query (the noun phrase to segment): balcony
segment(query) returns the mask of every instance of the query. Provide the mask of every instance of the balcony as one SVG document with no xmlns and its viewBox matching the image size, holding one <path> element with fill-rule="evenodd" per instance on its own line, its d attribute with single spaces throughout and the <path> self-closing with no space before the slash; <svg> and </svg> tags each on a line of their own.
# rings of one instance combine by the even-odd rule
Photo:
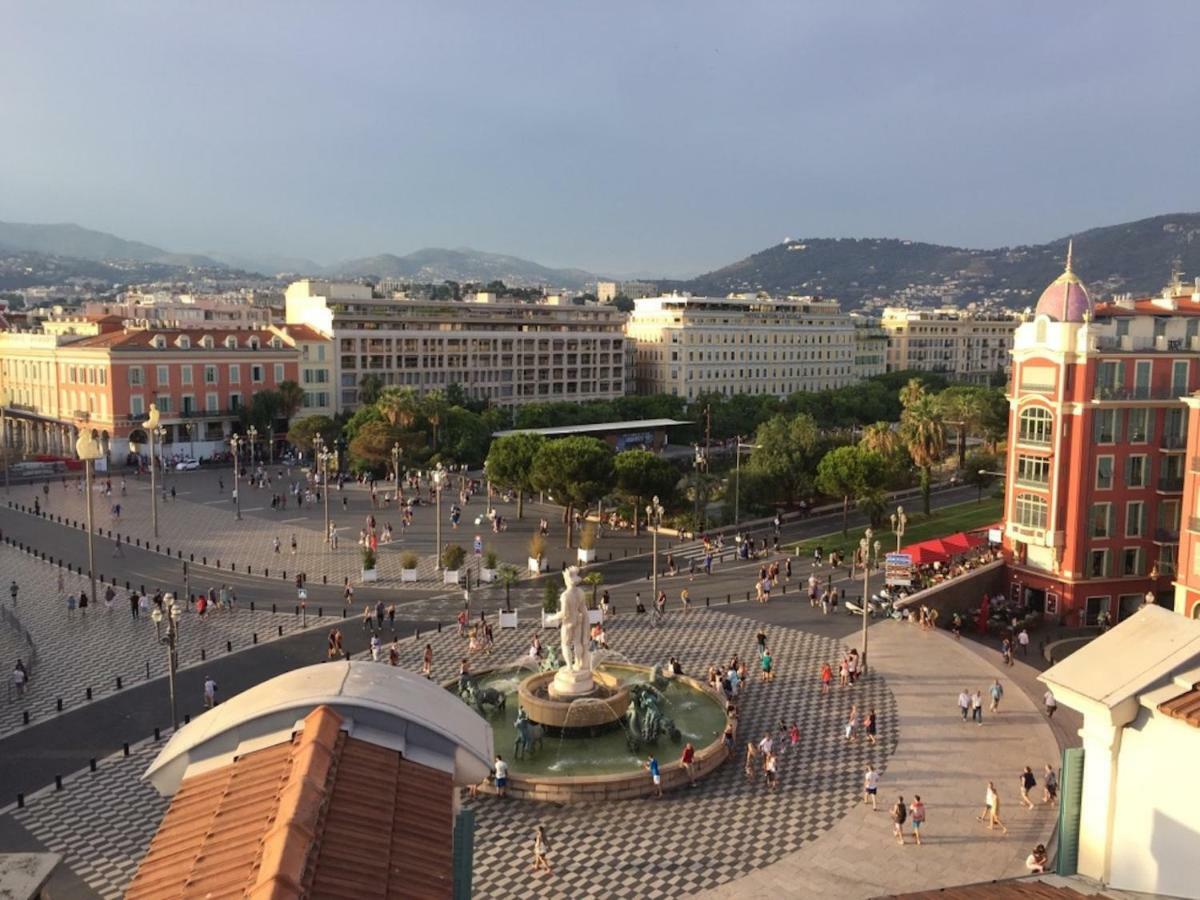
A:
<svg viewBox="0 0 1200 900">
<path fill-rule="evenodd" d="M 1023 477 L 1018 475 L 1015 480 L 1017 486 L 1030 488 L 1044 491 L 1049 489 L 1049 479 L 1039 480 L 1027 477 Z"/>
<path fill-rule="evenodd" d="M 1186 435 L 1173 433 L 1165 433 L 1161 436 L 1159 444 L 1162 449 L 1169 450 L 1183 450 L 1186 446 Z"/>
<path fill-rule="evenodd" d="M 1038 447 L 1049 447 L 1052 442 L 1051 436 L 1047 435 L 1045 436 L 1022 432 L 1018 434 L 1018 443 L 1029 446 Z"/>
<path fill-rule="evenodd" d="M 1183 484 L 1183 475 L 1160 475 L 1157 484 L 1157 491 L 1161 493 L 1177 493 L 1182 492 Z"/>
<path fill-rule="evenodd" d="M 1093 401 L 1147 401 L 1180 400 L 1180 395 L 1173 387 L 1147 386 L 1118 386 L 1099 384 L 1095 386 Z"/>
<path fill-rule="evenodd" d="M 1172 544 L 1179 542 L 1179 531 L 1165 528 L 1156 528 L 1154 535 L 1154 543 Z"/>
</svg>

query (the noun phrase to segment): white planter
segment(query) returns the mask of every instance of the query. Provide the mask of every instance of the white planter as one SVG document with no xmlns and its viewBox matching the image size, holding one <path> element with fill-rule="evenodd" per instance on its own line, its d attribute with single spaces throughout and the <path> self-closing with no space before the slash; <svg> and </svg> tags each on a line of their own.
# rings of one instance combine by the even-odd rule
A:
<svg viewBox="0 0 1200 900">
<path fill-rule="evenodd" d="M 491 583 L 496 581 L 497 571 L 496 569 L 482 568 L 481 566 L 480 573 L 480 580 L 485 583 Z"/>
<path fill-rule="evenodd" d="M 579 563 L 586 564 L 590 563 L 596 559 L 596 550 L 593 548 L 588 549 L 582 548 L 577 548 L 577 558 Z"/>
<path fill-rule="evenodd" d="M 460 582 L 461 570 L 443 570 L 443 584 L 457 584 Z"/>
<path fill-rule="evenodd" d="M 541 613 L 541 626 L 543 629 L 548 628 L 555 627 L 549 623 L 548 619 L 552 618 L 554 614 L 548 614 L 543 610 Z"/>
<path fill-rule="evenodd" d="M 518 614 L 516 610 L 510 611 L 499 610 L 498 615 L 500 628 L 509 628 L 516 629 L 518 626 Z"/>
<path fill-rule="evenodd" d="M 417 582 L 418 570 L 415 568 L 411 569 L 401 569 L 401 578 L 402 582 Z"/>
<path fill-rule="evenodd" d="M 544 571 L 548 570 L 548 560 L 539 560 L 534 557 L 528 557 L 528 569 L 531 573 L 538 574 Z"/>
<path fill-rule="evenodd" d="M 603 612 L 600 608 L 588 610 L 588 624 L 591 625 L 598 624 L 603 622 Z"/>
<path fill-rule="evenodd" d="M 373 568 L 374 569 L 360 569 L 360 580 L 365 583 L 368 582 L 376 582 L 378 579 L 378 570 Z"/>
</svg>

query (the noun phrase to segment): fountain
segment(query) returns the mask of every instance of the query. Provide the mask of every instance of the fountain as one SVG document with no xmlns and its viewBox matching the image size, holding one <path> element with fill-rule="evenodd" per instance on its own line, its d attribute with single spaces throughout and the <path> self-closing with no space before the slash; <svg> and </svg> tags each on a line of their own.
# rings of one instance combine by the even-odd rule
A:
<svg viewBox="0 0 1200 900">
<path fill-rule="evenodd" d="M 564 571 L 565 588 L 559 599 L 559 611 L 547 621 L 560 627 L 562 662 L 556 669 L 525 656 L 508 665 L 471 676 L 469 685 L 446 684 L 493 723 L 495 746 L 502 752 L 511 745 L 509 796 L 565 802 L 643 796 L 654 789 L 642 766 L 646 755 L 655 752 L 663 772 L 664 789 L 671 790 L 689 782 L 676 761 L 685 741 L 694 744 L 696 777 L 713 770 L 729 756 L 722 739 L 727 722 L 723 700 L 705 684 L 685 676 L 666 677 L 659 667 L 636 665 L 618 651 L 590 651 L 587 607 L 576 567 Z"/>
</svg>

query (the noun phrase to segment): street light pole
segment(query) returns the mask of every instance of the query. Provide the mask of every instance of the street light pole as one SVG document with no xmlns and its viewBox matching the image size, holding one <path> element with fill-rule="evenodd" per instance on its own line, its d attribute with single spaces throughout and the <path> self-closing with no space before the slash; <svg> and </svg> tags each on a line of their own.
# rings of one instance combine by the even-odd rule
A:
<svg viewBox="0 0 1200 900">
<path fill-rule="evenodd" d="M 93 468 L 95 460 L 103 455 L 99 442 L 93 432 L 86 425 L 80 431 L 76 444 L 76 451 L 85 468 L 86 512 L 86 522 L 88 533 L 87 545 L 89 574 L 92 603 L 97 601 L 97 589 L 94 558 L 93 488 Z"/>
<path fill-rule="evenodd" d="M 860 550 L 863 567 L 862 627 L 861 631 L 862 643 L 862 650 L 860 664 L 860 673 L 866 675 L 866 668 L 868 641 L 869 593 L 869 578 L 873 531 L 869 526 L 865 531 L 865 535 L 860 542 Z M 875 541 L 873 545 L 876 560 L 878 556 L 881 542 Z"/>
<path fill-rule="evenodd" d="M 436 495 L 436 565 L 439 573 L 443 572 L 441 554 L 442 550 L 441 541 L 441 505 L 442 487 L 446 474 L 440 461 L 431 475 L 434 482 Z"/>
<path fill-rule="evenodd" d="M 156 540 L 159 536 L 158 525 L 154 441 L 161 428 L 159 423 L 160 415 L 156 403 L 152 403 L 147 418 L 143 424 L 147 431 L 150 449 L 151 486 L 152 500 L 152 524 L 153 534 Z"/>
<path fill-rule="evenodd" d="M 159 633 L 160 623 L 166 618 L 167 631 L 166 636 L 157 638 L 167 647 L 169 696 L 173 729 L 178 729 L 178 719 L 175 684 L 175 679 L 178 662 L 177 652 L 178 622 L 180 612 L 174 593 L 167 593 L 162 600 L 166 614 L 156 606 L 150 614 L 156 626 L 156 634 Z"/>
<path fill-rule="evenodd" d="M 399 458 L 401 449 L 398 442 L 395 441 L 391 449 L 391 454 L 393 465 L 394 491 L 395 501 L 399 506 L 400 487 L 399 464 Z"/>
<path fill-rule="evenodd" d="M 9 492 L 10 467 L 11 463 L 9 450 L 10 444 L 7 428 L 6 408 L 9 402 L 7 391 L 0 387 L 0 437 L 0 441 L 3 445 L 5 473 L 5 493 Z"/>
<path fill-rule="evenodd" d="M 898 554 L 901 549 L 902 539 L 906 529 L 907 517 L 902 506 L 898 506 L 896 512 L 890 516 L 893 531 L 896 536 L 896 550 Z"/>
<path fill-rule="evenodd" d="M 235 518 L 240 521 L 241 519 L 240 502 L 240 456 L 239 451 L 243 440 L 236 434 L 230 436 L 230 443 L 233 451 L 234 473 L 235 486 L 234 489 L 235 511 Z"/>
<path fill-rule="evenodd" d="M 657 584 L 658 573 L 657 556 L 658 531 L 664 510 L 657 495 L 655 495 L 650 504 L 646 507 L 647 519 L 647 524 L 652 530 L 652 593 L 656 602 L 658 597 Z"/>
<path fill-rule="evenodd" d="M 256 463 L 255 457 L 255 445 L 258 432 L 255 426 L 251 425 L 247 430 L 247 434 L 249 438 L 249 450 L 251 467 L 252 471 Z"/>
</svg>

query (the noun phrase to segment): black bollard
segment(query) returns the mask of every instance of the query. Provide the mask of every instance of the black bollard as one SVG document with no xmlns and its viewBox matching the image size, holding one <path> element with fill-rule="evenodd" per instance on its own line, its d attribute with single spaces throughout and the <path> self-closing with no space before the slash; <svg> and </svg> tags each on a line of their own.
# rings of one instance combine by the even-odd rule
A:
<svg viewBox="0 0 1200 900">
<path fill-rule="evenodd" d="M 258 642 L 258 636 L 256 632 L 252 634 L 252 643 L 256 645 Z"/>
<path fill-rule="evenodd" d="M 61 791 L 63 787 L 63 783 L 62 776 L 58 774 L 54 775 L 55 781 L 55 791 Z"/>
<path fill-rule="evenodd" d="M 706 596 L 705 600 L 705 604 L 706 608 L 710 606 L 710 598 Z"/>
<path fill-rule="evenodd" d="M 278 636 L 282 637 L 283 633 L 283 627 L 284 626 L 281 625 L 277 626 L 277 630 Z"/>
<path fill-rule="evenodd" d="M 25 804 L 25 797 L 23 793 L 17 793 L 17 808 L 24 808 Z"/>
<path fill-rule="evenodd" d="M 95 758 L 91 758 L 89 761 L 89 768 L 91 772 L 97 772 L 97 762 Z"/>
<path fill-rule="evenodd" d="M 154 740 L 158 742 L 161 738 L 160 728 L 156 726 L 153 730 Z"/>
<path fill-rule="evenodd" d="M 86 700 L 91 701 L 93 698 L 93 691 L 91 687 L 87 687 L 85 692 Z"/>
<path fill-rule="evenodd" d="M 116 689 L 119 690 L 123 688 L 122 680 L 121 676 L 116 676 Z"/>
<path fill-rule="evenodd" d="M 253 612 L 255 609 L 255 605 L 254 600 L 250 601 L 250 610 Z"/>
<path fill-rule="evenodd" d="M 185 725 L 190 723 L 190 714 L 185 713 L 184 717 L 184 721 Z"/>
<path fill-rule="evenodd" d="M 273 614 L 276 613 L 276 604 L 274 603 L 272 603 L 272 612 Z"/>
<path fill-rule="evenodd" d="M 123 742 L 123 755 L 127 758 L 130 754 L 130 746 L 128 742 Z"/>
<path fill-rule="evenodd" d="M 56 703 L 57 711 L 62 712 L 63 710 L 63 702 L 62 698 L 57 698 Z"/>
<path fill-rule="evenodd" d="M 200 657 L 201 661 L 205 661 L 206 659 L 206 650 L 203 648 L 201 648 L 200 653 Z"/>
<path fill-rule="evenodd" d="M 322 607 L 318 607 L 317 613 L 319 617 L 323 617 L 323 609 Z"/>
<path fill-rule="evenodd" d="M 328 580 L 327 575 L 323 575 L 322 578 L 322 583 L 327 585 L 328 584 Z"/>
<path fill-rule="evenodd" d="M 30 721 L 30 714 L 28 710 L 24 710 L 23 713 L 23 724 L 28 725 Z"/>
<path fill-rule="evenodd" d="M 150 676 L 150 664 L 148 660 L 145 663 L 146 680 L 149 680 Z"/>
<path fill-rule="evenodd" d="M 226 646 L 227 652 L 232 652 L 232 646 L 231 641 L 227 641 Z"/>
</svg>

